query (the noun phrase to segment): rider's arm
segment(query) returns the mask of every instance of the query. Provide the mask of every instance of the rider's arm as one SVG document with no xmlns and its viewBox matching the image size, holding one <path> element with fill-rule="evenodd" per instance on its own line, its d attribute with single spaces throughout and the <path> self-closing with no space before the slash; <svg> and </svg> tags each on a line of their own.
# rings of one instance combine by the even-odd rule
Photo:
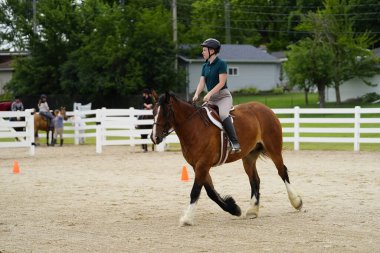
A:
<svg viewBox="0 0 380 253">
<path fill-rule="evenodd" d="M 200 93 L 204 90 L 205 86 L 205 77 L 203 76 L 201 76 L 195 93 L 193 99 L 193 101 L 196 101 L 197 100 Z"/>
</svg>

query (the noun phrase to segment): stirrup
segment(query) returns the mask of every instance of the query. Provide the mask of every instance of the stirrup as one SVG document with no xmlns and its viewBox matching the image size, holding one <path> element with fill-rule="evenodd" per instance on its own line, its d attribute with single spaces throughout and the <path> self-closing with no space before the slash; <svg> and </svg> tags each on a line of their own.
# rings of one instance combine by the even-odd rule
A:
<svg viewBox="0 0 380 253">
<path fill-rule="evenodd" d="M 231 141 L 230 144 L 230 150 L 231 154 L 237 153 L 241 152 L 241 149 L 239 144 L 237 144 L 237 147 L 234 147 L 234 143 L 233 145 Z"/>
</svg>

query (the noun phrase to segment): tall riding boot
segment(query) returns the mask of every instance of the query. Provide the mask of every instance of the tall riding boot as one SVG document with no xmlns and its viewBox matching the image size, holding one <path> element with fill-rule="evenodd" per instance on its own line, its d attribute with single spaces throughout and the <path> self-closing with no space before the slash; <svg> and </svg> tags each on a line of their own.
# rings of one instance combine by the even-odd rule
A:
<svg viewBox="0 0 380 253">
<path fill-rule="evenodd" d="M 55 145 L 57 140 L 53 138 L 52 143 L 51 141 L 51 146 L 54 146 Z"/>
<path fill-rule="evenodd" d="M 62 148 L 64 141 L 63 139 L 60 139 L 60 145 Z"/>
<path fill-rule="evenodd" d="M 231 153 L 237 153 L 241 151 L 240 145 L 238 141 L 234 126 L 232 122 L 232 120 L 230 116 L 229 115 L 222 123 L 222 124 L 229 138 L 231 145 Z"/>
</svg>

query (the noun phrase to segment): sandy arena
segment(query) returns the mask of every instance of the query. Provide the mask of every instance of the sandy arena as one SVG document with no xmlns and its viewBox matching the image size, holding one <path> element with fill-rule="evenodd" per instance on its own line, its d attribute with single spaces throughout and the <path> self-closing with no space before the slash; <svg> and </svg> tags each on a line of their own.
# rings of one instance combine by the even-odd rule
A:
<svg viewBox="0 0 380 253">
<path fill-rule="evenodd" d="M 284 159 L 289 171 L 290 180 L 303 198 L 304 208 L 299 212 L 292 208 L 288 199 L 285 187 L 270 159 L 259 160 L 258 169 L 261 180 L 261 204 L 260 215 L 256 220 L 232 216 L 222 210 L 208 198 L 203 188 L 196 210 L 194 227 L 179 227 L 179 219 L 189 202 L 189 196 L 194 176 L 192 168 L 187 165 L 190 182 L 181 182 L 180 177 L 182 166 L 186 164 L 181 152 L 156 152 L 142 153 L 139 147 L 104 147 L 102 154 L 96 154 L 94 145 L 59 147 L 37 147 L 35 157 L 29 157 L 27 149 L 0 149 L 0 253 L 18 252 L 213 252 L 380 252 L 380 152 L 284 151 Z M 232 195 L 244 212 L 249 207 L 250 188 L 242 163 L 238 162 L 215 168 L 211 171 L 216 189 L 222 195 Z M 21 174 L 12 174 L 13 160 L 18 160 Z"/>
</svg>

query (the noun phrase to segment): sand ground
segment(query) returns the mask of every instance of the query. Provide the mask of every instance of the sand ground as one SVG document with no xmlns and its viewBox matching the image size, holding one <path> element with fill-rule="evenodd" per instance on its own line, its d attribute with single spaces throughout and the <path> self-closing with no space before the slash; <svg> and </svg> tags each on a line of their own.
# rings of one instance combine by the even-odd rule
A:
<svg viewBox="0 0 380 253">
<path fill-rule="evenodd" d="M 256 220 L 232 216 L 222 210 L 208 198 L 203 189 L 197 206 L 194 227 L 179 227 L 179 218 L 188 204 L 192 182 L 181 182 L 180 177 L 182 166 L 187 164 L 180 152 L 154 152 L 142 153 L 139 147 L 105 147 L 102 154 L 96 154 L 94 146 L 37 147 L 35 157 L 30 157 L 27 149 L 0 149 L 0 253 L 21 252 L 380 252 L 380 152 L 284 151 L 284 160 L 289 170 L 290 180 L 303 197 L 304 207 L 300 212 L 293 209 L 288 200 L 286 190 L 271 161 L 266 159 L 258 161 L 258 169 L 261 180 L 261 204 L 260 215 Z M 249 205 L 250 188 L 241 161 L 214 168 L 211 173 L 216 188 L 221 195 L 229 194 L 233 196 L 244 212 Z M 20 174 L 12 174 L 13 160 L 19 161 Z M 194 177 L 192 168 L 187 165 L 191 181 Z"/>
</svg>

